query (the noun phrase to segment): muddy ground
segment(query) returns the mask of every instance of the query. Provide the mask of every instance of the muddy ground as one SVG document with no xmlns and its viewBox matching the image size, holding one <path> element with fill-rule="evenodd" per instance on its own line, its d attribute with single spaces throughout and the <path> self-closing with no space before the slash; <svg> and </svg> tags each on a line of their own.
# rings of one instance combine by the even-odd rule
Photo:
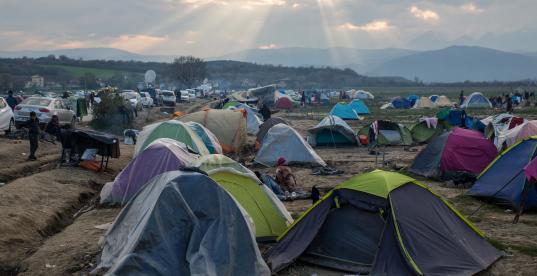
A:
<svg viewBox="0 0 537 276">
<path fill-rule="evenodd" d="M 12 139 L 0 138 L 0 182 L 6 183 L 0 190 L 0 275 L 85 275 L 95 267 L 99 253 L 98 243 L 105 231 L 106 225 L 112 222 L 121 209 L 96 207 L 94 203 L 103 184 L 111 180 L 131 159 L 133 146 L 121 144 L 121 158 L 112 159 L 108 170 L 102 173 L 96 173 L 73 167 L 56 167 L 59 156 L 59 145 L 41 144 L 37 156 L 39 161 L 31 162 L 25 161 L 28 148 L 27 140 L 18 145 Z M 517 225 L 512 224 L 513 215 L 510 211 L 486 204 L 464 195 L 466 190 L 458 188 L 447 188 L 445 184 L 425 179 L 419 179 L 449 200 L 465 215 L 469 215 L 481 207 L 470 219 L 499 247 L 508 253 L 482 275 L 534 275 L 537 268 L 537 215 L 533 213 L 524 214 Z M 346 172 L 337 176 L 312 176 L 312 169 L 305 167 L 293 167 L 300 185 L 306 189 L 316 186 L 324 192 L 353 175 L 381 168 L 404 172 L 422 146 L 410 147 L 389 147 L 382 150 L 385 154 L 385 163 L 380 162 L 363 147 L 343 148 L 315 148 L 319 155 L 329 164 Z M 298 110 L 291 113 L 277 114 L 289 121 L 303 136 L 307 129 L 317 124 L 325 111 L 310 112 Z M 284 271 L 279 275 L 342 275 L 342 273 L 303 264 L 299 262 Z M 308 199 L 284 203 L 295 218 L 312 205 Z M 419 114 L 393 112 L 393 118 L 407 124 L 415 121 Z M 152 111 L 147 120 L 139 119 L 136 123 L 138 127 L 167 117 L 157 111 Z M 202 108 L 206 103 L 178 106 L 180 111 L 192 111 Z M 271 173 L 273 169 L 246 164 L 254 170 Z M 350 124 L 355 130 L 364 125 L 367 121 L 357 121 Z M 246 153 L 241 159 L 252 160 L 254 155 Z"/>
</svg>

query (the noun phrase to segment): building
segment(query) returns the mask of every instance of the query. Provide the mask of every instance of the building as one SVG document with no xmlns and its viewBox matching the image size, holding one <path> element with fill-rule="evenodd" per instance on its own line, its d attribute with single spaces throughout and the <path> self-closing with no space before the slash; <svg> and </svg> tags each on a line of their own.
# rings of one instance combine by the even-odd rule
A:
<svg viewBox="0 0 537 276">
<path fill-rule="evenodd" d="M 27 88 L 32 87 L 37 88 L 41 88 L 45 87 L 45 84 L 44 77 L 38 75 L 34 75 L 31 77 L 31 81 L 26 83 L 26 86 Z"/>
</svg>

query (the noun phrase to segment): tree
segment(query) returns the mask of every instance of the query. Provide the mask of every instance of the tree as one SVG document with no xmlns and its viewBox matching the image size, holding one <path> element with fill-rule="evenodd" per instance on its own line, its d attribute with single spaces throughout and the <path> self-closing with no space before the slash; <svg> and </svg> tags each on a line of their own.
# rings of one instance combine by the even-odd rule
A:
<svg viewBox="0 0 537 276">
<path fill-rule="evenodd" d="M 82 88 L 87 89 L 94 89 L 99 88 L 99 84 L 98 84 L 96 76 L 92 73 L 88 72 L 85 72 L 83 76 L 81 76 L 79 80 L 79 84 Z"/>
<path fill-rule="evenodd" d="M 7 73 L 2 73 L 4 74 L 0 74 L 0 91 L 1 91 L 14 88 L 13 87 L 13 84 L 11 75 Z"/>
<path fill-rule="evenodd" d="M 202 81 L 206 78 L 207 74 L 206 62 L 202 59 L 191 56 L 182 56 L 175 59 L 172 65 L 172 69 L 171 71 L 175 78 L 183 85 L 188 88 L 193 88 L 194 84 L 198 83 Z"/>
</svg>

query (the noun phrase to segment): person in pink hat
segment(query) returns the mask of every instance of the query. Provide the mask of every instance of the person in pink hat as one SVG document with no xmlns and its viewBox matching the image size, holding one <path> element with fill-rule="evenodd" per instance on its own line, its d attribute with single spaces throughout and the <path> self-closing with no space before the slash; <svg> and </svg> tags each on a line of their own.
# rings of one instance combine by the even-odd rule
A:
<svg viewBox="0 0 537 276">
<path fill-rule="evenodd" d="M 287 165 L 287 160 L 283 157 L 279 157 L 277 161 L 277 167 L 275 175 L 275 179 L 276 181 L 280 186 L 284 192 L 288 192 L 291 193 L 295 191 L 297 186 L 296 180 L 291 170 Z"/>
</svg>

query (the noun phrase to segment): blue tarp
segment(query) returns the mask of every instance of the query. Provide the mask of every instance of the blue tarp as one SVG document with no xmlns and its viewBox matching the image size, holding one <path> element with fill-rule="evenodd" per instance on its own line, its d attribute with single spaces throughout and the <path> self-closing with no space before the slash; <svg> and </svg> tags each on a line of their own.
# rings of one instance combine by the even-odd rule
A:
<svg viewBox="0 0 537 276">
<path fill-rule="evenodd" d="M 505 152 L 481 175 L 470 190 L 469 195 L 485 198 L 493 201 L 499 204 L 510 208 L 517 209 L 520 205 L 522 194 L 526 181 L 523 171 L 524 167 L 536 156 L 535 148 L 537 145 L 537 139 L 527 139 Z M 525 208 L 527 210 L 537 210 L 537 193 L 533 186 L 529 193 Z"/>
<path fill-rule="evenodd" d="M 359 118 L 358 115 L 368 114 L 370 113 L 368 108 L 363 101 L 359 100 L 354 100 L 348 104 L 344 103 L 337 103 L 332 109 L 329 114 L 336 116 L 345 120 L 355 120 Z"/>
</svg>

